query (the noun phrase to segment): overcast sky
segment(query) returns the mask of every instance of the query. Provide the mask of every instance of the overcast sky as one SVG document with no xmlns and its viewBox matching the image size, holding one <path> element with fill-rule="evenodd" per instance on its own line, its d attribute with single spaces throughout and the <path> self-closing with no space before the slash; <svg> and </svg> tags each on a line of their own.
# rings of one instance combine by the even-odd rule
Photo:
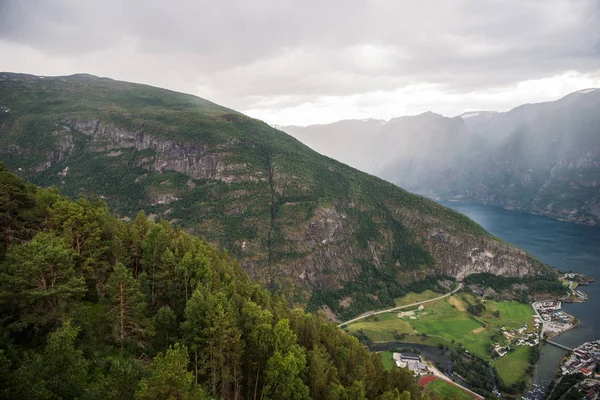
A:
<svg viewBox="0 0 600 400">
<path fill-rule="evenodd" d="M 431 110 L 449 116 L 480 109 L 506 110 L 523 103 L 553 100 L 570 92 L 600 85 L 600 0 L 379 0 L 187 0 L 0 0 L 0 70 L 45 75 L 64 75 L 81 72 L 154 85 L 194 94 L 275 124 L 302 125 L 352 118 L 389 118 Z"/>
</svg>

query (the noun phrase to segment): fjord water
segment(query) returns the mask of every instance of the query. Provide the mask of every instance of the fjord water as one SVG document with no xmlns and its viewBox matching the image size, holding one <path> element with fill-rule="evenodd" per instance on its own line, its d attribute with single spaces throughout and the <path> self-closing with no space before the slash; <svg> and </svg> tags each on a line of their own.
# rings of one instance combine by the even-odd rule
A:
<svg viewBox="0 0 600 400">
<path fill-rule="evenodd" d="M 572 348 L 586 341 L 600 339 L 600 227 L 591 227 L 561 222 L 544 217 L 526 214 L 494 207 L 467 203 L 442 202 L 442 204 L 468 216 L 496 236 L 507 242 L 522 248 L 544 262 L 564 271 L 572 270 L 594 277 L 597 283 L 579 288 L 589 295 L 589 300 L 585 303 L 564 304 L 564 310 L 580 319 L 580 325 L 575 329 L 564 333 L 553 340 Z M 540 358 L 536 366 L 532 388 L 527 397 L 532 399 L 543 398 L 540 393 L 544 391 L 556 372 L 558 362 L 566 352 L 548 344 L 542 347 Z"/>
</svg>

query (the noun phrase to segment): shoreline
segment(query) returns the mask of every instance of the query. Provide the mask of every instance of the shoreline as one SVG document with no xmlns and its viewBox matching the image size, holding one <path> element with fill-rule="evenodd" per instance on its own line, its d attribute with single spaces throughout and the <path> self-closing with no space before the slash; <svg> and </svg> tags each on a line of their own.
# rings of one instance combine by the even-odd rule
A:
<svg viewBox="0 0 600 400">
<path fill-rule="evenodd" d="M 580 286 L 587 286 L 595 283 L 595 279 L 586 275 L 575 273 L 575 275 L 579 275 L 586 278 L 584 283 L 571 281 L 575 284 L 573 288 L 569 287 L 569 295 L 559 299 L 561 302 L 569 304 L 581 304 L 586 303 L 589 299 L 586 294 L 585 298 L 580 297 L 575 294 L 575 289 Z M 573 352 L 562 349 L 567 353 L 554 365 L 554 373 L 543 394 L 545 397 L 549 393 L 562 378 L 561 368 Z M 572 326 L 557 333 L 550 333 L 544 340 L 544 345 L 556 346 L 546 341 L 559 337 L 563 334 L 574 330 L 580 326 L 581 322 L 578 318 L 564 311 L 562 312 L 570 317 L 574 322 Z M 576 349 L 588 342 L 583 342 L 573 349 Z M 530 383 L 528 392 L 531 392 L 532 387 Z M 534 306 L 534 310 L 537 312 Z M 536 368 L 539 360 L 536 364 Z"/>
</svg>

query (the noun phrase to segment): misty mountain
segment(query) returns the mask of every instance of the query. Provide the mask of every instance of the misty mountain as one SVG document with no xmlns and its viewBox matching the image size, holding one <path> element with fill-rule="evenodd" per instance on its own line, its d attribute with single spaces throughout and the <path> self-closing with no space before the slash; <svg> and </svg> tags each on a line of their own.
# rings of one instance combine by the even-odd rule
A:
<svg viewBox="0 0 600 400">
<path fill-rule="evenodd" d="M 465 113 L 458 117 L 450 118 L 431 113 L 394 119 L 386 123 L 376 132 L 369 131 L 361 135 L 356 133 L 357 126 L 352 126 L 352 138 L 358 138 L 344 147 L 356 147 L 341 158 L 350 164 L 395 183 L 411 191 L 445 199 L 458 199 L 483 203 L 548 216 L 567 221 L 594 225 L 600 223 L 600 90 L 588 89 L 573 93 L 553 102 L 523 105 L 506 112 L 481 111 Z M 335 158 L 329 146 L 337 146 L 325 139 L 334 126 L 345 126 L 338 123 L 323 127 L 312 126 L 303 131 L 297 128 L 289 131 L 304 142 L 309 135 L 321 137 L 313 149 Z M 343 138 L 343 132 L 336 130 L 332 137 Z"/>
<path fill-rule="evenodd" d="M 295 137 L 308 146 L 330 157 L 364 171 L 372 170 L 376 164 L 376 160 L 370 157 L 365 157 L 365 153 L 373 139 L 385 128 L 386 123 L 382 120 L 370 119 L 364 120 L 344 120 L 330 124 L 318 125 L 314 125 L 306 127 L 296 126 L 290 126 L 280 127 L 280 129 Z"/>
</svg>

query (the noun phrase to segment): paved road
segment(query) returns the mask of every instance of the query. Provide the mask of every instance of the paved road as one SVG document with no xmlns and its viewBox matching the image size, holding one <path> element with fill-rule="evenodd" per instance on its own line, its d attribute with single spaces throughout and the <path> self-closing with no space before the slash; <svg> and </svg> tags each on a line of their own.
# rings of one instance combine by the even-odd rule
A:
<svg viewBox="0 0 600 400">
<path fill-rule="evenodd" d="M 355 318 L 339 324 L 338 327 L 352 323 L 369 317 L 375 315 L 381 314 L 398 310 L 415 306 L 423 304 L 441 299 L 449 296 L 461 289 L 462 289 L 463 285 L 462 283 L 459 283 L 458 287 L 452 291 L 441 296 L 431 299 L 410 304 L 378 311 L 374 311 L 368 312 L 360 316 Z"/>
</svg>

